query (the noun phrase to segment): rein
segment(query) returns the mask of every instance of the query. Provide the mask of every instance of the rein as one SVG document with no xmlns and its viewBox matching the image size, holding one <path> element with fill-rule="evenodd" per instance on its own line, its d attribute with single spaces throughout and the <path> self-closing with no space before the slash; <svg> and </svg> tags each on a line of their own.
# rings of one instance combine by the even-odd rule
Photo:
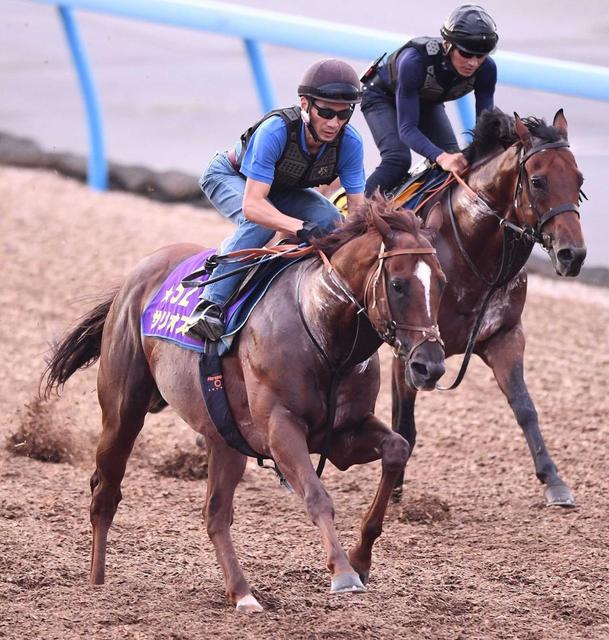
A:
<svg viewBox="0 0 609 640">
<path fill-rule="evenodd" d="M 400 329 L 421 332 L 423 336 L 411 346 L 406 359 L 407 363 L 417 348 L 425 342 L 438 342 L 444 347 L 437 325 L 426 327 L 397 323 L 391 317 L 391 311 L 388 304 L 385 271 L 385 261 L 398 255 L 419 254 L 435 254 L 436 250 L 431 247 L 421 247 L 398 249 L 386 251 L 382 241 L 376 261 L 378 265 L 370 271 L 364 290 L 364 304 L 360 303 L 353 292 L 338 273 L 328 258 L 321 250 L 318 253 L 332 281 L 357 309 L 356 315 L 357 321 L 354 340 L 346 356 L 335 366 L 332 361 L 308 325 L 302 308 L 300 292 L 304 269 L 299 274 L 296 293 L 299 316 L 307 334 L 331 372 L 332 376 L 327 396 L 327 407 L 328 413 L 326 421 L 324 440 L 316 472 L 319 478 L 322 474 L 327 458 L 336 412 L 336 398 L 338 386 L 346 371 L 354 365 L 351 361 L 359 338 L 362 314 L 366 317 L 383 342 L 394 346 L 396 342 L 395 333 L 396 329 Z M 386 315 L 384 331 L 379 330 L 371 317 L 371 309 L 378 320 L 383 320 L 382 315 Z M 368 291 L 372 291 L 372 305 L 367 304 Z M 385 295 L 377 296 L 378 287 L 381 286 Z M 393 348 L 399 356 L 401 344 Z"/>
<path fill-rule="evenodd" d="M 292 244 L 285 244 L 270 247 L 243 249 L 220 255 L 214 255 L 207 259 L 203 267 L 189 274 L 181 283 L 184 288 L 197 288 L 202 287 L 251 269 L 255 266 L 262 265 L 279 258 L 297 258 L 312 254 L 315 249 L 311 246 L 304 246 Z M 239 263 L 248 261 L 260 258 L 255 264 L 247 264 L 221 276 L 211 277 L 204 281 L 198 279 L 212 272 L 219 262 L 226 263 Z"/>
</svg>

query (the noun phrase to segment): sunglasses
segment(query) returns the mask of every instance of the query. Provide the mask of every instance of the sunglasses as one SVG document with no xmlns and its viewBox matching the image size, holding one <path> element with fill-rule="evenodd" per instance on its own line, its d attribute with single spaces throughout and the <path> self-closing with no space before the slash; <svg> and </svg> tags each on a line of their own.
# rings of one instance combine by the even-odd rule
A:
<svg viewBox="0 0 609 640">
<path fill-rule="evenodd" d="M 338 111 L 328 108 L 318 106 L 316 103 L 313 103 L 320 117 L 321 117 L 327 120 L 330 120 L 336 117 L 340 120 L 346 121 L 352 116 L 354 109 L 353 105 L 348 108 Z"/>
<path fill-rule="evenodd" d="M 482 59 L 486 58 L 488 54 L 480 54 L 465 52 L 457 48 L 457 50 L 461 57 L 466 59 L 470 59 L 474 58 L 478 59 Z"/>
</svg>

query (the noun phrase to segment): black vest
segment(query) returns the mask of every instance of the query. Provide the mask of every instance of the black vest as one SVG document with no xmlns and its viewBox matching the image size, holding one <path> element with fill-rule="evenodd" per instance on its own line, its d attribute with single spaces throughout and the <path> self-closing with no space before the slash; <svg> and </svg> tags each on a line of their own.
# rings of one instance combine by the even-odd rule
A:
<svg viewBox="0 0 609 640">
<path fill-rule="evenodd" d="M 270 117 L 278 115 L 283 119 L 287 128 L 287 142 L 283 152 L 275 166 L 274 180 L 272 184 L 273 188 L 307 188 L 331 183 L 337 176 L 337 168 L 339 149 L 344 131 L 344 126 L 336 139 L 326 145 L 326 149 L 321 157 L 311 157 L 305 154 L 300 145 L 300 134 L 302 122 L 300 106 L 294 106 L 269 112 L 244 132 L 241 136 L 242 147 L 237 163 L 240 167 L 248 144 L 253 134 L 260 125 Z"/>
<path fill-rule="evenodd" d="M 436 78 L 441 72 L 440 66 L 445 60 L 441 38 L 422 37 L 413 39 L 389 55 L 386 65 L 388 73 L 390 90 L 395 94 L 397 87 L 397 58 L 406 48 L 414 48 L 421 54 L 426 71 L 426 76 L 422 87 L 419 92 L 420 99 L 426 102 L 439 103 L 457 99 L 473 91 L 477 72 L 466 78 L 457 77 L 449 87 L 442 87 Z"/>
</svg>

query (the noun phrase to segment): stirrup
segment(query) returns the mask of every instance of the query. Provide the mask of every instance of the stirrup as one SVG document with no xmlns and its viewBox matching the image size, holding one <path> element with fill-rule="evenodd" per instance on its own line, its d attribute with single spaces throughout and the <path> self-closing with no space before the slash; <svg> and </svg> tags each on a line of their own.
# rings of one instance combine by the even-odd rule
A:
<svg viewBox="0 0 609 640">
<path fill-rule="evenodd" d="M 204 301 L 199 308 L 195 308 L 189 320 L 189 326 L 186 333 L 189 337 L 202 340 L 218 341 L 225 331 L 223 316 L 221 309 L 217 304 Z M 219 316 L 206 313 L 214 307 L 219 310 Z"/>
</svg>

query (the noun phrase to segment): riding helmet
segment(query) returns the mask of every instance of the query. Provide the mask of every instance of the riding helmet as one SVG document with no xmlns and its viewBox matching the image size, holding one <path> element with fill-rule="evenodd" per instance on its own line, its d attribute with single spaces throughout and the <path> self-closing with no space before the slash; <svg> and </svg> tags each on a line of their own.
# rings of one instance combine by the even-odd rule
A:
<svg viewBox="0 0 609 640">
<path fill-rule="evenodd" d="M 337 59 L 323 59 L 310 66 L 306 71 L 298 88 L 298 95 L 336 102 L 353 104 L 361 101 L 361 91 L 360 82 L 357 74 L 353 68 L 345 62 Z"/>
<path fill-rule="evenodd" d="M 476 55 L 486 55 L 494 50 L 499 39 L 495 22 L 485 9 L 478 5 L 465 4 L 458 7 L 451 13 L 444 23 L 440 32 L 443 38 L 463 52 Z"/>
</svg>

